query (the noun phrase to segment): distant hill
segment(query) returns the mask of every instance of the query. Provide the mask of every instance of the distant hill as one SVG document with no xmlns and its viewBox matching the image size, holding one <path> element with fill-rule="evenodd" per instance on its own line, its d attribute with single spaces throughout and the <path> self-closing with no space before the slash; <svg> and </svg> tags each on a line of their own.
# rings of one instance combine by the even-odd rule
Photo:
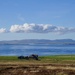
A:
<svg viewBox="0 0 75 75">
<path fill-rule="evenodd" d="M 63 39 L 51 40 L 39 39 L 41 40 L 37 39 L 27 39 L 23 40 L 17 40 L 5 41 L 0 41 L 0 45 L 3 45 L 10 44 L 8 45 L 13 44 L 15 45 L 16 44 L 20 45 L 19 44 L 32 45 L 38 45 L 36 44 L 41 45 L 43 44 L 44 45 L 57 44 L 72 45 L 75 45 L 75 40 L 69 39 Z"/>
</svg>

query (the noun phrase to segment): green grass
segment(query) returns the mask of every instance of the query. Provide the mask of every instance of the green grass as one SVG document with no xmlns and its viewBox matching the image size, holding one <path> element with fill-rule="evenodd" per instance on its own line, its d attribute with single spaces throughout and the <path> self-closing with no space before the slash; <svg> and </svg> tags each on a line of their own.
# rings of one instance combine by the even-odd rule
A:
<svg viewBox="0 0 75 75">
<path fill-rule="evenodd" d="M 20 75 L 24 75 L 22 74 L 21 71 L 23 71 L 23 68 L 25 68 L 25 69 L 24 70 L 26 69 L 25 67 L 26 67 L 28 64 L 29 70 L 28 69 L 27 67 L 28 72 L 26 73 L 29 73 L 28 75 L 30 75 L 32 72 L 30 74 L 29 72 L 29 71 L 30 70 L 34 71 L 32 69 L 36 68 L 35 69 L 35 70 L 40 69 L 41 69 L 40 75 L 42 75 L 46 74 L 47 70 L 49 74 L 47 75 L 51 74 L 52 75 L 71 75 L 71 73 L 74 75 L 75 75 L 75 70 L 74 66 L 75 68 L 75 55 L 55 55 L 53 56 L 40 56 L 38 61 L 36 60 L 31 60 L 33 59 L 27 60 L 23 59 L 23 60 L 18 59 L 18 57 L 16 56 L 0 56 L 0 70 L 2 70 L 2 71 L 0 75 L 3 75 L 3 74 L 1 74 L 2 73 L 3 73 L 3 70 L 7 70 L 6 71 L 10 70 L 11 71 L 10 69 L 12 69 L 12 74 L 14 74 L 15 71 L 16 75 L 17 75 L 19 74 L 17 73 L 21 73 L 21 74 Z M 43 66 L 43 62 L 44 63 L 49 63 L 47 66 Z M 39 68 L 38 69 L 35 65 L 34 67 L 35 64 L 39 64 L 38 66 L 40 66 Z M 34 64 L 33 67 L 33 68 L 29 66 L 29 64 Z M 5 73 L 4 75 L 8 75 L 8 74 Z M 52 66 L 50 65 L 49 65 L 51 62 Z M 41 66 L 41 63 L 43 67 L 41 67 L 40 64 Z M 17 69 L 22 68 L 20 70 Z M 48 68 L 48 69 L 45 68 L 49 67 Z M 72 69 L 74 68 L 74 70 Z M 49 72 L 50 70 L 50 74 Z M 18 72 L 19 71 L 20 71 L 20 72 Z"/>
<path fill-rule="evenodd" d="M 58 60 L 75 60 L 75 55 L 57 55 L 53 56 L 44 56 L 40 57 L 41 59 L 45 59 Z"/>
<path fill-rule="evenodd" d="M 45 62 L 49 63 L 47 62 L 52 63 L 73 63 L 74 65 L 75 61 L 75 55 L 57 55 L 53 56 L 44 56 L 40 57 L 41 61 Z"/>
<path fill-rule="evenodd" d="M 17 56 L 0 56 L 0 61 L 18 61 L 18 60 Z"/>
<path fill-rule="evenodd" d="M 41 56 L 39 57 L 39 61 L 30 59 L 31 60 L 27 60 L 23 59 L 23 60 L 18 59 L 18 57 L 16 56 L 0 56 L 0 63 L 3 62 L 22 62 L 33 63 L 31 62 L 38 63 L 75 63 L 75 55 L 56 55 L 54 56 Z"/>
</svg>

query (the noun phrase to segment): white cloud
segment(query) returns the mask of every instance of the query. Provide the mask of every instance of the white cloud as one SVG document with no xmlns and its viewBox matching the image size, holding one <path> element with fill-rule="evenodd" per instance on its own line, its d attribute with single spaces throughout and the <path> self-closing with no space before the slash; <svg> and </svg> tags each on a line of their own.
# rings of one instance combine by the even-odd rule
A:
<svg viewBox="0 0 75 75">
<path fill-rule="evenodd" d="M 0 33 L 5 33 L 6 31 L 6 29 L 4 28 L 0 28 Z"/>
<path fill-rule="evenodd" d="M 12 25 L 10 29 L 10 32 L 21 33 L 21 32 L 24 33 L 24 32 L 29 33 L 48 33 L 52 32 L 58 34 L 64 34 L 68 33 L 75 32 L 75 28 L 69 28 L 63 27 L 59 27 L 48 24 L 33 24 L 35 23 L 31 24 L 26 23 L 22 25 Z"/>
<path fill-rule="evenodd" d="M 32 31 L 32 25 L 30 25 L 26 23 L 27 24 L 21 25 L 12 25 L 10 29 L 10 32 L 19 32 L 17 33 L 24 32 L 28 32 Z"/>
<path fill-rule="evenodd" d="M 35 33 L 43 33 L 54 32 L 54 31 L 56 27 L 48 24 L 43 25 L 45 24 L 28 24 L 26 23 L 22 25 L 12 25 L 10 29 L 10 32 L 27 32 L 32 33 L 30 32 Z"/>
<path fill-rule="evenodd" d="M 75 32 L 75 28 L 69 27 L 61 27 L 48 24 L 35 24 L 33 23 L 31 24 L 26 23 L 22 25 L 12 25 L 9 30 L 4 29 L 6 28 L 1 28 L 0 31 L 0 33 L 8 32 L 15 33 L 49 33 L 62 34 L 72 33 Z"/>
</svg>

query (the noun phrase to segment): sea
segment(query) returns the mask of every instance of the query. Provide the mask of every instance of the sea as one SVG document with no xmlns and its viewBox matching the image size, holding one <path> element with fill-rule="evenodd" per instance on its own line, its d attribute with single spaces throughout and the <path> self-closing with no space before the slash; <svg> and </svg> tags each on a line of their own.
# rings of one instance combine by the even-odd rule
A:
<svg viewBox="0 0 75 75">
<path fill-rule="evenodd" d="M 54 55 L 75 55 L 75 45 L 0 45 L 0 56 L 22 56 L 20 55 L 27 56 L 32 54 L 36 54 L 40 56 Z"/>
</svg>

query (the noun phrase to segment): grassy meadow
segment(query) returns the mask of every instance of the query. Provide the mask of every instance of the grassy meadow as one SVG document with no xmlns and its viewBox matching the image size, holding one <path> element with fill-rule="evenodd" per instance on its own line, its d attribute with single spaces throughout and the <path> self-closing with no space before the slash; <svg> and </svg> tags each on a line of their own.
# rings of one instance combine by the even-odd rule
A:
<svg viewBox="0 0 75 75">
<path fill-rule="evenodd" d="M 39 60 L 29 59 L 30 60 L 22 59 L 18 59 L 18 56 L 0 56 L 0 63 L 6 63 L 4 62 L 9 63 L 7 62 L 14 63 L 25 63 L 23 64 L 28 63 L 36 63 L 34 64 L 39 63 L 62 63 L 67 64 L 65 63 L 71 64 L 75 64 L 75 55 L 55 55 L 53 56 L 39 56 Z"/>
<path fill-rule="evenodd" d="M 31 59 L 28 60 L 24 59 L 18 59 L 18 57 L 16 56 L 0 56 L 0 75 L 75 75 L 75 55 L 56 55 L 52 56 L 39 56 L 39 60 L 35 60 Z"/>
</svg>

